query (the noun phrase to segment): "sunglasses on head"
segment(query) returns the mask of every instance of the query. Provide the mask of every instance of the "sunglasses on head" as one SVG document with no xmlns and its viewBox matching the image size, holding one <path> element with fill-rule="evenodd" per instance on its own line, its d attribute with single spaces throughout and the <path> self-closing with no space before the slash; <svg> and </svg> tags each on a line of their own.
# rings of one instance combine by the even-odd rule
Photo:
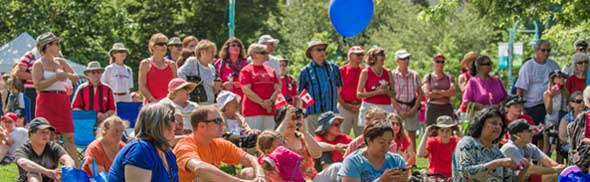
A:
<svg viewBox="0 0 590 182">
<path fill-rule="evenodd" d="M 167 46 L 167 43 L 165 42 L 158 42 L 153 45 L 160 46 Z"/>
</svg>

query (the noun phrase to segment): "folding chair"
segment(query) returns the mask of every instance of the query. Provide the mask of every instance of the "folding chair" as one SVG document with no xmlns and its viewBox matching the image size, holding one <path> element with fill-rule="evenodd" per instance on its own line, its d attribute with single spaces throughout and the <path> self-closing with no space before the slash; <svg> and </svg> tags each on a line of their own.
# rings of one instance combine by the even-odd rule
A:
<svg viewBox="0 0 590 182">
<path fill-rule="evenodd" d="M 117 115 L 124 120 L 127 120 L 129 123 L 129 128 L 134 128 L 136 120 L 138 116 L 140 110 L 143 104 L 140 102 L 118 102 L 116 103 L 117 111 Z"/>
<path fill-rule="evenodd" d="M 83 154 L 89 144 L 95 140 L 94 130 L 96 122 L 96 113 L 94 110 L 86 111 L 79 111 L 77 110 L 72 112 L 73 116 L 74 126 L 74 143 L 76 147 L 82 149 L 79 153 L 79 160 L 83 159 Z"/>
</svg>

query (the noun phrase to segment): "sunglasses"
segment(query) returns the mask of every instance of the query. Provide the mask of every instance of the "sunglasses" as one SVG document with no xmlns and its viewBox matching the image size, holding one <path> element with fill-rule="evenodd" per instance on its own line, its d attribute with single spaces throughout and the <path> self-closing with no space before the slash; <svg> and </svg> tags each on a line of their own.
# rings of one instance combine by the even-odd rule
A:
<svg viewBox="0 0 590 182">
<path fill-rule="evenodd" d="M 256 54 L 266 55 L 269 53 L 266 51 L 262 51 L 260 52 L 256 52 Z"/>
<path fill-rule="evenodd" d="M 362 53 L 354 53 L 350 55 L 360 56 L 358 57 L 361 57 L 365 55 Z"/>
<path fill-rule="evenodd" d="M 490 66 L 491 64 L 489 61 L 488 63 L 484 63 L 478 64 L 481 66 Z"/>
<path fill-rule="evenodd" d="M 165 42 L 158 42 L 153 45 L 160 46 L 167 46 L 167 43 Z"/>
<path fill-rule="evenodd" d="M 443 60 L 441 61 L 435 61 L 436 64 L 445 64 L 445 61 Z"/>
<path fill-rule="evenodd" d="M 407 57 L 405 58 L 399 58 L 398 60 L 404 61 L 408 61 L 410 58 L 411 57 Z"/>
<path fill-rule="evenodd" d="M 238 44 L 229 44 L 229 47 L 242 47 Z"/>
<path fill-rule="evenodd" d="M 113 54 L 120 53 L 126 53 L 126 51 L 123 51 L 119 50 L 117 51 L 113 51 Z"/>
<path fill-rule="evenodd" d="M 539 49 L 539 51 L 544 52 L 551 52 L 551 49 Z"/>
<path fill-rule="evenodd" d="M 338 127 L 342 126 L 341 125 L 341 123 L 339 122 L 334 122 L 336 123 L 332 123 L 331 126 Z"/>
<path fill-rule="evenodd" d="M 585 64 L 589 64 L 589 60 L 583 60 L 576 63 L 576 64 L 580 65 Z"/>
<path fill-rule="evenodd" d="M 316 50 L 314 51 L 321 52 L 325 52 L 326 50 L 326 48 L 318 48 L 313 50 Z"/>
<path fill-rule="evenodd" d="M 571 100 L 571 102 L 578 104 L 582 104 L 584 101 L 581 99 L 577 100 Z"/>
<path fill-rule="evenodd" d="M 216 124 L 218 124 L 218 125 L 223 123 L 223 119 L 221 118 L 217 118 L 213 119 L 204 121 L 208 123 L 212 122 Z"/>
<path fill-rule="evenodd" d="M 48 43 L 48 45 L 53 45 L 60 46 L 60 43 L 57 41 L 52 42 Z"/>
<path fill-rule="evenodd" d="M 401 123 L 399 122 L 391 122 L 393 126 L 401 126 Z"/>
</svg>

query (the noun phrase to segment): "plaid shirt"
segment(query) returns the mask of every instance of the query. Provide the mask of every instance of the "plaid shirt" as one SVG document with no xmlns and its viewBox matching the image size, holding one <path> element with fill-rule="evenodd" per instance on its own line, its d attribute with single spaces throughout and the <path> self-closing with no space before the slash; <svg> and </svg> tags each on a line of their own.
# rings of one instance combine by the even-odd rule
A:
<svg viewBox="0 0 590 182">
<path fill-rule="evenodd" d="M 338 66 L 325 60 L 324 65 L 319 65 L 313 61 L 301 69 L 298 80 L 298 89 L 301 93 L 305 88 L 315 101 L 314 104 L 306 108 L 306 114 L 317 114 L 329 111 L 338 112 L 337 108 L 338 88 L 343 85 Z"/>
<path fill-rule="evenodd" d="M 398 102 L 400 101 L 405 103 L 409 103 L 415 99 L 417 95 L 417 89 L 421 89 L 421 83 L 420 78 L 416 72 L 412 70 L 408 70 L 408 72 L 404 77 L 401 73 L 398 68 L 392 71 L 393 77 L 393 82 L 394 80 L 393 87 L 396 94 L 395 98 Z M 401 110 L 406 112 L 410 110 L 413 106 L 408 105 L 399 103 Z"/>
</svg>

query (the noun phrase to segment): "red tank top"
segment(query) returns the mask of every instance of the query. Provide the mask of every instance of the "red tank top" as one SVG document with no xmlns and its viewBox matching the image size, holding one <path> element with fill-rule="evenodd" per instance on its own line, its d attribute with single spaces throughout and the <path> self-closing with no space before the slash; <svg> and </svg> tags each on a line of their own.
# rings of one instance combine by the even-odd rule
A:
<svg viewBox="0 0 590 182">
<path fill-rule="evenodd" d="M 168 93 L 167 88 L 168 84 L 174 77 L 170 64 L 171 60 L 166 59 L 165 62 L 166 62 L 166 66 L 163 70 L 158 68 L 153 64 L 151 58 L 150 60 L 150 67 L 147 73 L 146 84 L 147 89 L 148 89 L 151 94 L 156 100 L 160 100 L 166 97 L 167 93 Z"/>
<path fill-rule="evenodd" d="M 385 68 L 383 68 L 383 72 L 382 72 L 381 76 L 377 76 L 370 67 L 365 68 L 368 70 L 368 75 L 364 90 L 365 92 L 369 92 L 374 91 L 381 85 L 387 85 L 392 86 L 390 82 L 389 74 L 389 70 Z M 366 102 L 374 104 L 387 105 L 391 104 L 391 99 L 392 98 L 387 95 L 380 95 L 371 97 L 368 98 L 364 98 L 363 101 Z"/>
</svg>

